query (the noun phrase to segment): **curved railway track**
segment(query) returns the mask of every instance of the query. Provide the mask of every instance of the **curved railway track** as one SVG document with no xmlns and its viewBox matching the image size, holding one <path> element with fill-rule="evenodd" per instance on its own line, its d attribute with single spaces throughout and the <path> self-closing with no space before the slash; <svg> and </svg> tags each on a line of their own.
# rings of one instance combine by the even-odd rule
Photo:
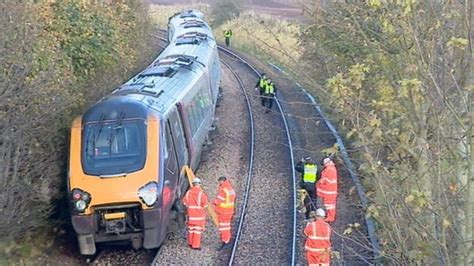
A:
<svg viewBox="0 0 474 266">
<path fill-rule="evenodd" d="M 219 113 L 230 113 L 228 118 L 220 120 L 217 124 L 223 124 L 218 135 L 214 137 L 214 147 L 203 155 L 205 161 L 197 172 L 198 176 L 204 176 L 204 184 L 210 198 L 216 187 L 208 176 L 216 177 L 222 173 L 233 176 L 232 181 L 238 194 L 236 212 L 233 222 L 233 245 L 231 250 L 217 251 L 220 244 L 217 230 L 211 225 L 204 234 L 202 251 L 192 251 L 187 247 L 184 233 L 174 240 L 169 241 L 157 251 L 142 251 L 102 249 L 94 260 L 94 264 L 140 264 L 144 265 L 175 264 L 216 264 L 220 265 L 247 264 L 304 264 L 303 242 L 304 238 L 301 233 L 305 221 L 296 212 L 296 179 L 294 169 L 295 158 L 293 151 L 298 155 L 307 154 L 309 146 L 314 144 L 304 136 L 295 136 L 307 130 L 295 125 L 301 124 L 300 117 L 294 109 L 309 108 L 314 110 L 314 103 L 307 102 L 297 108 L 291 105 L 285 95 L 283 103 L 276 99 L 273 111 L 266 114 L 253 87 L 260 75 L 256 68 L 238 55 L 223 47 L 219 47 L 221 59 L 228 75 L 228 84 L 233 83 L 233 87 L 226 86 Z M 367 259 L 357 260 L 361 256 L 355 247 L 341 253 L 345 258 L 340 259 L 339 263 L 367 264 L 369 255 L 361 255 Z M 357 203 L 353 201 L 353 209 L 362 214 L 354 220 L 364 220 L 364 215 Z M 364 235 L 360 235 L 356 246 L 366 245 Z M 340 243 L 336 242 L 336 246 L 346 246 L 348 241 Z M 326 148 L 329 143 L 334 143 L 332 139 L 325 141 Z M 233 109 L 222 111 L 222 106 Z M 303 124 L 316 122 L 310 119 Z M 350 187 L 343 189 L 346 194 Z M 320 138 L 331 138 L 325 135 Z M 368 253 L 365 247 L 362 252 Z M 249 123 L 245 123 L 245 115 Z M 238 138 L 232 134 L 240 134 Z M 344 220 L 339 227 L 343 226 Z M 120 259 L 110 259 L 116 257 Z"/>
<path fill-rule="evenodd" d="M 254 174 L 250 168 L 247 179 L 246 191 L 240 212 L 239 223 L 235 236 L 235 240 L 229 260 L 229 265 L 235 264 L 260 263 L 275 263 L 294 264 L 296 255 L 296 217 L 295 178 L 291 138 L 285 116 L 281 106 L 276 99 L 277 112 L 266 114 L 259 105 L 260 97 L 253 97 L 249 99 L 248 95 L 255 95 L 253 85 L 260 76 L 259 72 L 250 64 L 228 49 L 220 47 L 221 54 L 230 57 L 230 60 L 222 60 L 235 77 L 246 96 L 249 109 L 259 124 L 271 123 L 264 128 L 256 128 L 257 139 L 256 153 L 261 155 L 255 159 L 256 168 L 265 167 L 270 173 L 258 173 Z M 249 70 L 253 71 L 253 77 L 245 73 L 236 73 Z M 270 151 L 277 156 L 271 157 L 264 155 Z M 273 138 L 269 141 L 265 138 L 270 132 Z M 278 131 L 282 123 L 285 131 Z M 281 119 L 280 123 L 276 121 L 278 114 Z M 262 228 L 268 228 L 270 231 L 263 232 Z M 271 212 L 263 212 L 262 209 L 269 209 Z M 254 165 L 254 160 L 250 160 L 250 165 Z M 242 69 L 241 64 L 248 70 Z M 286 147 L 288 154 L 284 153 Z M 252 104 L 257 108 L 251 108 Z M 245 220 L 248 215 L 249 221 Z M 277 230 L 271 232 L 272 228 Z"/>
</svg>

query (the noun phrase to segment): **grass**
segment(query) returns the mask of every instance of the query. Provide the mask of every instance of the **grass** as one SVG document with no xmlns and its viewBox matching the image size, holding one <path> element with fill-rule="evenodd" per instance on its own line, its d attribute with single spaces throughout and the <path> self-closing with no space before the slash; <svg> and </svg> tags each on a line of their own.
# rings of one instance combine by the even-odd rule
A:
<svg viewBox="0 0 474 266">
<path fill-rule="evenodd" d="M 240 16 L 227 22 L 224 24 L 213 28 L 214 35 L 217 40 L 222 43 L 224 42 L 223 30 L 228 29 L 232 29 L 233 35 L 231 42 L 232 47 L 245 53 L 254 56 L 263 61 L 269 61 L 277 64 L 287 69 L 291 72 L 291 67 L 297 67 L 301 52 L 299 48 L 298 42 L 300 26 L 292 22 L 280 19 L 273 16 L 262 14 L 258 14 L 252 11 L 247 11 L 240 14 Z M 189 9 L 197 9 L 204 13 L 206 21 L 212 24 L 211 8 L 207 5 L 199 4 L 201 5 L 179 5 L 173 6 L 151 5 L 151 15 L 153 22 L 163 29 L 167 28 L 168 18 L 177 12 Z"/>
</svg>

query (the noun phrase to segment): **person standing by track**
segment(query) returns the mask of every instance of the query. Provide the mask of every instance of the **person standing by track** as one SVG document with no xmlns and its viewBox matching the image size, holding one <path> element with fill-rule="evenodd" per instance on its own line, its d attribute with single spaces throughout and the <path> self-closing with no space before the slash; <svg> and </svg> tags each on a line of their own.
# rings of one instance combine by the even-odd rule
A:
<svg viewBox="0 0 474 266">
<path fill-rule="evenodd" d="M 187 191 L 183 199 L 183 203 L 187 208 L 187 213 L 188 217 L 187 221 L 188 229 L 188 244 L 192 249 L 201 250 L 201 237 L 205 227 L 206 221 L 206 213 L 205 209 L 208 205 L 208 197 L 201 188 L 201 179 L 196 177 L 192 181 L 193 187 Z"/>
<path fill-rule="evenodd" d="M 229 46 L 230 44 L 230 40 L 233 34 L 231 29 L 226 29 L 228 30 L 224 30 L 224 34 L 226 46 Z"/>
<path fill-rule="evenodd" d="M 273 101 L 276 94 L 277 89 L 271 79 L 267 79 L 267 81 L 262 91 L 261 92 L 262 101 L 262 105 L 267 108 L 265 112 L 267 113 L 270 112 L 271 109 L 273 105 Z"/>
<path fill-rule="evenodd" d="M 258 90 L 260 95 L 263 95 L 264 90 L 268 80 L 265 73 L 263 73 L 259 80 L 257 82 L 255 86 L 255 90 Z M 263 102 L 262 105 L 263 107 Z"/>
<path fill-rule="evenodd" d="M 301 173 L 301 187 L 308 193 L 309 197 L 305 197 L 304 202 L 306 209 L 306 219 L 309 219 L 309 215 L 311 211 L 316 211 L 316 193 L 315 189 L 316 189 L 315 185 L 317 178 L 317 174 L 318 170 L 315 161 L 309 156 L 301 159 L 295 166 L 295 170 Z"/>
<path fill-rule="evenodd" d="M 213 205 L 216 212 L 218 216 L 218 229 L 220 233 L 220 238 L 223 242 L 219 250 L 229 247 L 231 236 L 231 228 L 232 218 L 234 213 L 234 209 L 236 194 L 229 180 L 224 176 L 218 178 L 219 189 L 218 187 L 218 193 L 216 197 L 213 201 Z"/>
<path fill-rule="evenodd" d="M 314 211 L 310 213 L 310 220 L 303 231 L 307 238 L 305 244 L 306 256 L 308 265 L 315 265 L 328 266 L 330 265 L 331 251 L 331 228 L 329 224 L 324 221 L 325 217 L 325 211 L 319 207 L 314 213 Z"/>
<path fill-rule="evenodd" d="M 326 222 L 332 222 L 335 220 L 336 212 L 336 204 L 338 192 L 338 175 L 336 167 L 334 162 L 329 158 L 325 158 L 323 161 L 323 168 L 321 172 L 321 176 L 320 180 L 316 183 L 317 196 L 321 198 L 324 206 L 327 212 Z"/>
</svg>

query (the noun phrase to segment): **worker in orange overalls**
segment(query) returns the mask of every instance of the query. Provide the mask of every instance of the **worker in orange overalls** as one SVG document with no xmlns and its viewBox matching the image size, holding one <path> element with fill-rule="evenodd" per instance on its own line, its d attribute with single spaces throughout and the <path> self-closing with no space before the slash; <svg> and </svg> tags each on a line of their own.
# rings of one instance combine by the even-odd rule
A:
<svg viewBox="0 0 474 266">
<path fill-rule="evenodd" d="M 323 161 L 323 168 L 320 175 L 320 180 L 316 184 L 317 196 L 321 198 L 323 202 L 324 207 L 327 211 L 327 215 L 326 222 L 332 222 L 335 220 L 336 212 L 336 202 L 338 193 L 337 190 L 338 176 L 336 167 L 333 161 L 329 158 L 325 158 Z"/>
<path fill-rule="evenodd" d="M 220 237 L 223 242 L 219 250 L 229 247 L 229 243 L 231 238 L 231 227 L 232 217 L 234 213 L 234 206 L 236 194 L 230 182 L 226 177 L 223 176 L 218 178 L 219 187 L 217 195 L 213 202 L 213 206 L 218 216 L 218 218 Z"/>
<path fill-rule="evenodd" d="M 205 209 L 208 205 L 208 198 L 201 188 L 201 182 L 200 178 L 195 177 L 192 181 L 193 187 L 187 191 L 185 195 L 183 200 L 183 204 L 187 207 L 187 212 L 188 218 L 187 222 L 188 228 L 188 243 L 192 249 L 201 250 L 201 236 L 205 226 L 206 220 L 206 213 Z"/>
<path fill-rule="evenodd" d="M 331 243 L 330 239 L 331 235 L 331 228 L 329 224 L 324 221 L 325 217 L 325 212 L 322 208 L 318 208 L 315 213 L 313 210 L 310 214 L 311 219 L 304 229 L 304 233 L 307 237 L 305 244 L 306 255 L 307 259 L 308 265 L 315 265 L 328 266 L 330 265 L 331 251 Z"/>
</svg>

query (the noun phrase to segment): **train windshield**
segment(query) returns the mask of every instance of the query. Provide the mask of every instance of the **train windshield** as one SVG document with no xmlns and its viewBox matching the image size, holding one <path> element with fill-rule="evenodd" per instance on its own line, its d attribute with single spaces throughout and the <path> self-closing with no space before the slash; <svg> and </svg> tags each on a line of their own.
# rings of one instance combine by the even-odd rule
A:
<svg viewBox="0 0 474 266">
<path fill-rule="evenodd" d="M 85 173 L 91 175 L 99 175 L 101 176 L 126 174 L 137 171 L 143 168 L 146 160 L 146 126 L 144 120 L 136 120 L 100 121 L 96 123 L 86 124 L 83 129 L 82 164 Z"/>
</svg>

